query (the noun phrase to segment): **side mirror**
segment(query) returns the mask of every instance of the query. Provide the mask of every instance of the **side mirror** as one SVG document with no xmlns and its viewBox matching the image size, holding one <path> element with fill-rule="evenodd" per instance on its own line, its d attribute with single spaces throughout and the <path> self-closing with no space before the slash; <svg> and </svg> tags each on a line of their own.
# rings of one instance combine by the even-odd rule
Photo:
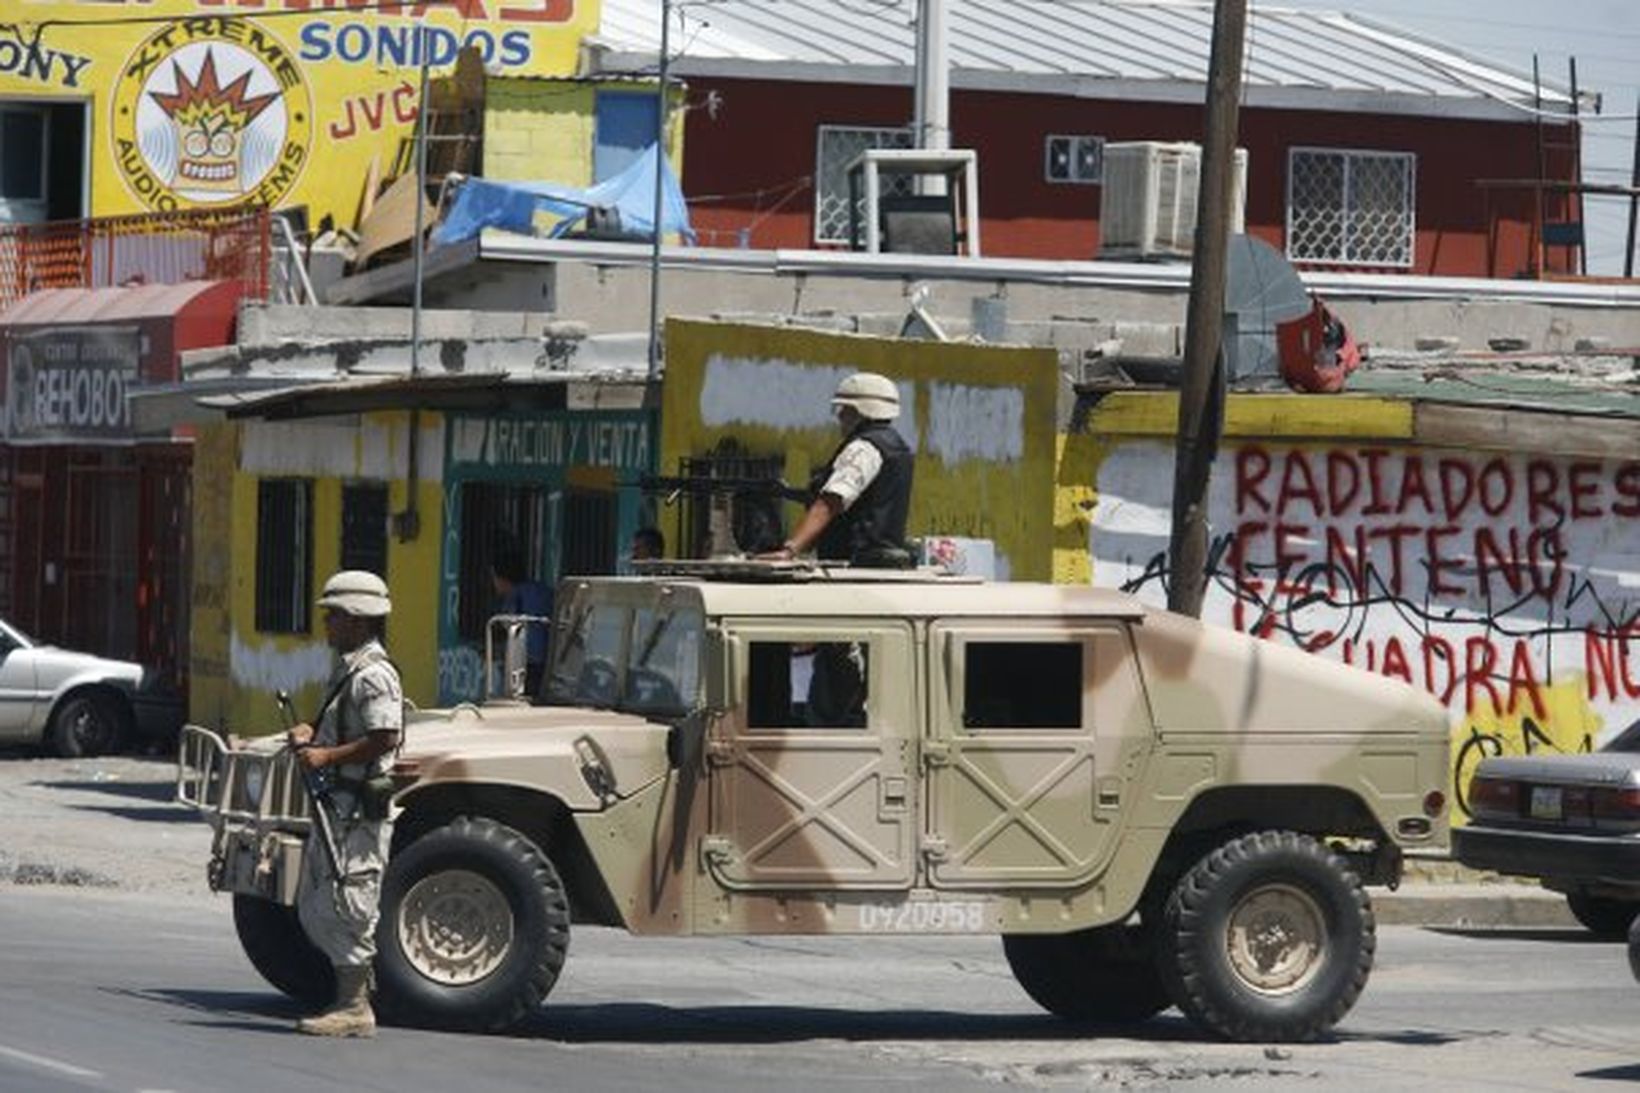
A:
<svg viewBox="0 0 1640 1093">
<path fill-rule="evenodd" d="M 736 684 L 739 641 L 717 626 L 708 626 L 704 632 L 704 696 L 706 709 L 714 713 L 721 713 L 735 706 L 738 700 Z"/>
</svg>

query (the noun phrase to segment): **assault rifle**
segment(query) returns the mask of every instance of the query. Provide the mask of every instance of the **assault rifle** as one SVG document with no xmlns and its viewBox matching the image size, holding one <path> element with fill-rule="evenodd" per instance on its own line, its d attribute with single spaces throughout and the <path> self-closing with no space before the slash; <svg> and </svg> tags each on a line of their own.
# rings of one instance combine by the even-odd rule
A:
<svg viewBox="0 0 1640 1093">
<path fill-rule="evenodd" d="M 752 553 L 771 548 L 783 534 L 777 507 L 762 502 L 793 501 L 807 506 L 813 499 L 812 491 L 792 486 L 776 477 L 693 475 L 645 475 L 639 479 L 638 486 L 643 492 L 666 494 L 665 503 L 670 505 L 682 494 L 704 503 L 709 515 L 706 520 L 707 544 L 702 551 L 709 557 L 721 557 L 740 551 Z"/>
<path fill-rule="evenodd" d="M 295 764 L 300 773 L 312 807 L 313 817 L 333 880 L 339 885 L 343 877 L 332 821 L 327 804 L 330 795 L 329 786 L 319 772 L 308 769 L 297 757 Z M 297 717 L 288 692 L 280 689 L 276 696 L 289 728 L 297 723 Z"/>
</svg>

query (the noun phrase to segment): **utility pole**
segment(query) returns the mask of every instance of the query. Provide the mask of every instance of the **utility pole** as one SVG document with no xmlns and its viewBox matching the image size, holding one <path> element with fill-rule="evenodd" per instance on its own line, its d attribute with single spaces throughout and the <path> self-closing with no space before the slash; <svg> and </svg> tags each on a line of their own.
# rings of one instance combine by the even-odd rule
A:
<svg viewBox="0 0 1640 1093">
<path fill-rule="evenodd" d="M 661 31 L 660 35 L 653 213 L 653 235 L 650 265 L 650 304 L 648 358 L 648 378 L 653 381 L 659 374 L 661 361 L 660 318 L 661 252 L 663 239 L 664 183 L 666 158 L 665 147 L 669 109 L 669 35 L 671 0 L 662 0 Z"/>
<path fill-rule="evenodd" d="M 948 150 L 950 145 L 949 100 L 949 38 L 946 0 L 918 0 L 916 21 L 913 137 L 916 148 L 927 150 Z M 917 193 L 936 195 L 946 193 L 945 178 L 918 175 L 913 183 Z"/>
<path fill-rule="evenodd" d="M 1222 424 L 1222 336 L 1234 163 L 1248 0 L 1215 0 L 1213 36 L 1207 90 L 1206 119 L 1186 328 L 1184 367 L 1180 393 L 1170 548 L 1168 606 L 1172 610 L 1199 618 L 1205 593 L 1207 541 L 1206 500 L 1211 468 Z"/>
<path fill-rule="evenodd" d="M 413 271 L 413 290 L 410 345 L 410 373 L 412 377 L 419 376 L 424 262 L 424 207 L 426 203 L 428 100 L 431 36 L 426 23 L 421 23 L 416 31 L 420 51 L 418 104 L 416 122 L 416 138 L 414 234 L 412 243 Z"/>
</svg>

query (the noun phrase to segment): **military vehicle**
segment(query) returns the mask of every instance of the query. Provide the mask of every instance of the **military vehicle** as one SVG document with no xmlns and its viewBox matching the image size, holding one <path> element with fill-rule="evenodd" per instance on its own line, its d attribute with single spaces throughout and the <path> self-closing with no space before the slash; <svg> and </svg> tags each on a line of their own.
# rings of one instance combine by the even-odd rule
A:
<svg viewBox="0 0 1640 1093">
<path fill-rule="evenodd" d="M 1414 688 L 1090 587 L 995 583 L 930 574 L 752 562 L 654 565 L 645 576 L 562 582 L 540 705 L 502 699 L 409 715 L 407 742 L 395 768 L 397 817 L 383 891 L 376 979 L 378 1008 L 391 1020 L 442 1027 L 503 1029 L 538 1009 L 555 985 L 577 923 L 618 926 L 640 935 L 999 934 L 1006 960 L 1028 996 L 1060 1018 L 1093 1025 L 1142 1021 L 1173 1005 L 1210 1032 L 1238 1040 L 1307 1040 L 1323 1035 L 1352 1007 L 1374 963 L 1374 916 L 1364 886 L 1397 884 L 1404 849 L 1445 846 L 1448 731 L 1443 708 Z M 275 739 L 234 747 L 207 730 L 190 726 L 182 748 L 178 798 L 199 807 L 216 828 L 210 882 L 233 895 L 236 926 L 248 957 L 273 986 L 303 1000 L 327 998 L 330 971 L 304 938 L 292 909 L 309 813 L 299 780 Z"/>
</svg>

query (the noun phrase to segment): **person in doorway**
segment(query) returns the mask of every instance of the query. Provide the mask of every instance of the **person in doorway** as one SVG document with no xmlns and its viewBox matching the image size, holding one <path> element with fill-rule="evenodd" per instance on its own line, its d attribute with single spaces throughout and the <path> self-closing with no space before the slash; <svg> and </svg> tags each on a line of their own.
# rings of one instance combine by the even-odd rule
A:
<svg viewBox="0 0 1640 1093">
<path fill-rule="evenodd" d="M 845 561 L 855 566 L 878 568 L 908 568 L 913 562 L 904 540 L 912 484 L 914 459 L 909 447 L 892 424 L 901 411 L 898 388 L 886 376 L 862 371 L 844 378 L 830 401 L 844 439 L 830 461 L 813 476 L 815 498 L 788 539 L 777 550 L 761 557 L 773 559 L 791 558 L 813 550 L 822 561 Z"/>
<path fill-rule="evenodd" d="M 630 556 L 632 560 L 655 560 L 664 558 L 665 547 L 664 538 L 659 529 L 652 526 L 644 526 L 635 532 L 631 543 Z"/>
<path fill-rule="evenodd" d="M 338 657 L 326 695 L 314 722 L 294 725 L 288 731 L 289 742 L 303 768 L 328 775 L 330 791 L 312 805 L 330 810 L 337 860 L 333 872 L 316 823 L 309 836 L 297 896 L 298 917 L 307 936 L 335 966 L 336 998 L 321 1014 L 300 1020 L 296 1028 L 306 1034 L 343 1037 L 373 1037 L 376 1025 L 369 994 L 382 877 L 389 847 L 391 784 L 386 777 L 404 728 L 401 676 L 382 645 L 385 621 L 391 609 L 387 586 L 377 574 L 345 569 L 327 580 L 317 604 L 323 611 L 327 641 Z"/>
<path fill-rule="evenodd" d="M 510 543 L 502 543 L 494 552 L 491 568 L 492 584 L 497 597 L 496 614 L 529 616 L 550 620 L 552 609 L 552 595 L 545 585 L 529 576 L 522 551 Z M 547 653 L 548 622 L 532 622 L 525 625 L 525 695 L 533 699 L 537 692 L 543 676 Z"/>
</svg>

